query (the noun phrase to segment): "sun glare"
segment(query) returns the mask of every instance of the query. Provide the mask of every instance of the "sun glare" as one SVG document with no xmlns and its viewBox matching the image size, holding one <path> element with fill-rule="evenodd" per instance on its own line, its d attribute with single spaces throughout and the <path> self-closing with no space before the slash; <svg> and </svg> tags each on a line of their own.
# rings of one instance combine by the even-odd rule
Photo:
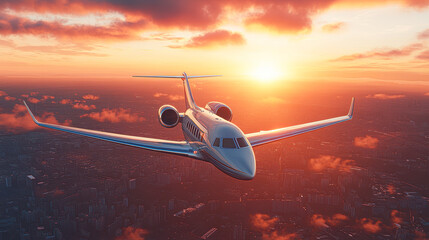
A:
<svg viewBox="0 0 429 240">
<path fill-rule="evenodd" d="M 252 78 L 262 83 L 267 83 L 272 82 L 278 80 L 281 76 L 282 75 L 278 67 L 273 64 L 264 63 L 255 67 L 251 72 Z"/>
</svg>

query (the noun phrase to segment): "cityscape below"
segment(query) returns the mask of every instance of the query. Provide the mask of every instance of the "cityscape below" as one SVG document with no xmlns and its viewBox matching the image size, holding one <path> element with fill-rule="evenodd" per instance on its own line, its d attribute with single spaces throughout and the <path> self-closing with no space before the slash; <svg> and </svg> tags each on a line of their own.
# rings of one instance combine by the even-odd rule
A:
<svg viewBox="0 0 429 240">
<path fill-rule="evenodd" d="M 223 173 L 207 162 L 114 144 L 80 136 L 39 128 L 31 120 L 21 100 L 26 100 L 35 114 L 43 121 L 103 131 L 163 139 L 182 140 L 181 125 L 171 129 L 162 128 L 157 119 L 158 107 L 169 103 L 181 111 L 185 111 L 182 82 L 166 80 L 159 81 L 79 80 L 65 82 L 41 80 L 37 88 L 23 80 L 11 80 L 1 83 L 0 99 L 0 240 L 11 239 L 23 240 L 102 239 L 224 239 L 243 240 L 258 239 L 271 240 L 302 239 L 429 239 L 429 183 L 427 175 L 429 171 L 429 94 L 415 86 L 372 80 L 340 81 L 291 81 L 271 87 L 253 83 L 245 85 L 240 81 L 198 80 L 191 82 L 196 102 L 202 107 L 209 101 L 225 102 L 232 110 L 234 123 L 246 133 L 288 126 L 347 114 L 351 96 L 357 97 L 353 120 L 324 129 L 254 148 L 257 166 L 256 177 L 250 181 L 237 180 Z"/>
</svg>

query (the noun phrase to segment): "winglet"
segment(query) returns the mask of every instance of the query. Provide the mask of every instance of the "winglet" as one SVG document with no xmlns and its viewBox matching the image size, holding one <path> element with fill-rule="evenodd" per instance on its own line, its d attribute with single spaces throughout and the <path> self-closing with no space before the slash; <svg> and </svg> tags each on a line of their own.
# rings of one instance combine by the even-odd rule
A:
<svg viewBox="0 0 429 240">
<path fill-rule="evenodd" d="M 350 107 L 348 114 L 348 117 L 351 118 L 353 117 L 353 113 L 354 109 L 355 98 L 353 96 Z"/>
<path fill-rule="evenodd" d="M 34 122 L 38 125 L 39 125 L 39 122 L 38 122 L 28 106 L 24 100 L 23 102 L 27 109 Z"/>
</svg>

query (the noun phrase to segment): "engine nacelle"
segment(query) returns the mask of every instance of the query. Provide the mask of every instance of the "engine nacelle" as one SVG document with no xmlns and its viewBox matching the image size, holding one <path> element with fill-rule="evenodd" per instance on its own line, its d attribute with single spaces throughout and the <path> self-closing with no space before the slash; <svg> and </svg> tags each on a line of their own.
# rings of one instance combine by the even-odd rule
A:
<svg viewBox="0 0 429 240">
<path fill-rule="evenodd" d="M 161 125 L 167 128 L 171 128 L 176 126 L 179 123 L 180 119 L 180 115 L 176 108 L 170 105 L 162 105 L 164 106 L 160 107 L 158 114 L 159 121 Z"/>
<path fill-rule="evenodd" d="M 225 104 L 224 103 L 216 102 L 212 101 L 214 102 L 209 102 L 205 107 L 205 109 L 212 111 L 215 114 L 224 119 L 228 121 L 231 121 L 232 119 L 232 112 L 230 108 Z"/>
</svg>

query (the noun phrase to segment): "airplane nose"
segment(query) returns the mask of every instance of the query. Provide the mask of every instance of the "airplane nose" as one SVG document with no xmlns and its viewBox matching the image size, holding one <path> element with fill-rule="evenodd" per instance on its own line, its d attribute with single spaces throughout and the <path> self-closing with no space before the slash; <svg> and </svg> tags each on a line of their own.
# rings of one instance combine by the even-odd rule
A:
<svg viewBox="0 0 429 240">
<path fill-rule="evenodd" d="M 240 163 L 238 169 L 241 173 L 241 178 L 244 180 L 250 180 L 254 178 L 256 170 L 255 160 L 254 156 L 249 157 L 240 159 L 239 161 Z"/>
</svg>

